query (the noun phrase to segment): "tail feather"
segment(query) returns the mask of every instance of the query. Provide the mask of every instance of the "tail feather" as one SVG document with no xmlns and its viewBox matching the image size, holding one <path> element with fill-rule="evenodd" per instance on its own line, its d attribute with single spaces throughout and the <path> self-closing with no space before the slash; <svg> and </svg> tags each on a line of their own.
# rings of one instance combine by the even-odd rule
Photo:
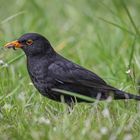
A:
<svg viewBox="0 0 140 140">
<path fill-rule="evenodd" d="M 121 99 L 129 99 L 140 100 L 140 96 L 128 93 L 125 92 L 120 90 L 116 90 L 115 92 L 114 99 L 118 100 Z"/>
</svg>

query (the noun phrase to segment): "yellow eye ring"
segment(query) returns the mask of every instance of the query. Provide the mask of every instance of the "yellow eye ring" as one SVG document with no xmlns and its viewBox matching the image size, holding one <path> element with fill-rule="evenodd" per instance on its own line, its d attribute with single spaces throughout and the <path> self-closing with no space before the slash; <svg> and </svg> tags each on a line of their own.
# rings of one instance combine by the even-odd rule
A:
<svg viewBox="0 0 140 140">
<path fill-rule="evenodd" d="M 27 46 L 28 45 L 32 45 L 33 44 L 33 40 L 30 39 L 26 41 Z"/>
</svg>

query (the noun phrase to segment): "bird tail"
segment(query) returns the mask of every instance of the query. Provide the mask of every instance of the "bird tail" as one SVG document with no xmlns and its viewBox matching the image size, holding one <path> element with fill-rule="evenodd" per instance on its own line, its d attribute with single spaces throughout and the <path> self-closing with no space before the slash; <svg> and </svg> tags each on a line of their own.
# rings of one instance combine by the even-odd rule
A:
<svg viewBox="0 0 140 140">
<path fill-rule="evenodd" d="M 115 100 L 124 99 L 129 99 L 140 100 L 140 96 L 128 93 L 120 90 L 116 90 L 115 93 L 114 98 Z"/>
</svg>

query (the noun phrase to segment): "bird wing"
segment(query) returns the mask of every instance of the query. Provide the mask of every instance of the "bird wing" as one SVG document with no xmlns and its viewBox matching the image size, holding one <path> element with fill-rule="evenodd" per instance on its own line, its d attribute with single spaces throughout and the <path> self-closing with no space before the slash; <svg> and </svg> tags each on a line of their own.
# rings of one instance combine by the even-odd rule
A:
<svg viewBox="0 0 140 140">
<path fill-rule="evenodd" d="M 65 84 L 64 83 L 84 86 L 87 87 L 96 88 L 108 89 L 112 90 L 115 89 L 107 85 L 105 81 L 98 76 L 92 72 L 80 66 L 69 61 L 55 61 L 55 62 L 51 64 L 48 68 L 48 75 L 51 75 L 53 77 L 53 81 L 54 79 L 58 82 L 61 83 Z"/>
</svg>

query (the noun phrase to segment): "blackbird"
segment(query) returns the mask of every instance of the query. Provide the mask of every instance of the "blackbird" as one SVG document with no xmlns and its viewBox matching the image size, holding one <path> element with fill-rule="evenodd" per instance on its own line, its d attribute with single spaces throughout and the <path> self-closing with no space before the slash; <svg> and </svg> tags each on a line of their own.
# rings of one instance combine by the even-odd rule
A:
<svg viewBox="0 0 140 140">
<path fill-rule="evenodd" d="M 103 100 L 108 99 L 111 95 L 112 99 L 118 100 L 121 99 L 131 99 L 140 100 L 140 96 L 128 93 L 120 90 L 109 85 L 102 79 L 99 76 L 92 72 L 72 62 L 55 52 L 50 43 L 46 38 L 39 34 L 35 33 L 28 33 L 23 35 L 18 39 L 16 40 L 6 44 L 5 47 L 10 48 L 17 49 L 15 48 L 20 48 L 25 52 L 27 59 L 27 68 L 31 79 L 34 85 L 41 94 L 53 100 L 57 101 L 61 101 L 63 96 L 64 101 L 68 104 L 72 103 L 73 102 L 92 102 L 82 98 L 73 95 L 63 94 L 65 93 L 60 91 L 68 91 L 74 93 L 78 95 L 82 95 L 86 97 L 89 97 L 94 99 Z"/>
</svg>

